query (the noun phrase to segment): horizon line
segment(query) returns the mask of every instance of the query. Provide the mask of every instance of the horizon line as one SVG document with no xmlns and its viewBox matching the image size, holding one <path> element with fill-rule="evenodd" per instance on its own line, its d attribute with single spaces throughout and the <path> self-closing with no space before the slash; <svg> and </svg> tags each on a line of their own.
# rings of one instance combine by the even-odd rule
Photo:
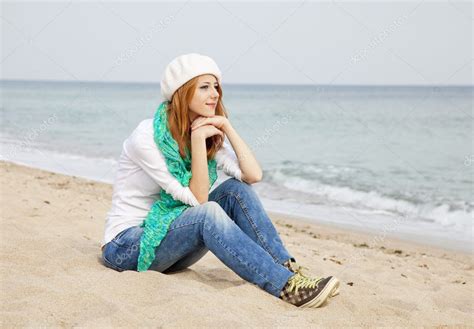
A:
<svg viewBox="0 0 474 329">
<path fill-rule="evenodd" d="M 473 88 L 474 84 L 468 85 L 470 84 L 294 84 L 272 83 L 225 83 L 224 81 L 223 85 L 238 86 L 255 86 L 296 87 L 314 87 L 318 86 L 323 87 L 469 87 Z M 0 82 L 32 82 L 55 83 L 73 83 L 77 84 L 86 83 L 109 84 L 126 84 L 149 85 L 160 85 L 160 82 L 142 81 L 122 81 L 118 80 L 114 81 L 81 80 L 65 80 L 43 79 L 5 79 L 1 78 Z"/>
</svg>

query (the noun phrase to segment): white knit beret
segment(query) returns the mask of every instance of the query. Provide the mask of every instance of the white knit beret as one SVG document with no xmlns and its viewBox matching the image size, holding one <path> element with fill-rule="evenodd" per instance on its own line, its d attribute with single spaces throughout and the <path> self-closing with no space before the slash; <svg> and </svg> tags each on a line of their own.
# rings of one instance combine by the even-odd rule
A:
<svg viewBox="0 0 474 329">
<path fill-rule="evenodd" d="M 217 78 L 219 85 L 221 82 L 221 72 L 214 60 L 209 57 L 195 53 L 192 53 L 179 56 L 170 62 L 166 68 L 163 75 L 160 86 L 161 86 L 161 94 L 166 100 L 171 101 L 174 92 L 187 82 L 197 76 L 205 74 L 212 74 Z"/>
</svg>

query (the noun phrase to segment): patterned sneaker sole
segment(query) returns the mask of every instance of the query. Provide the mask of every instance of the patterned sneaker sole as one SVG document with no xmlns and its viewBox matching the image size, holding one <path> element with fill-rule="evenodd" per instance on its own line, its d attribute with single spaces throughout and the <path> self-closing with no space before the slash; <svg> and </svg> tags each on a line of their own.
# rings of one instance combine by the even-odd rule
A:
<svg viewBox="0 0 474 329">
<path fill-rule="evenodd" d="M 335 278 L 333 278 L 337 281 L 336 285 L 332 291 L 331 296 L 331 297 L 335 297 L 335 296 L 339 295 L 339 290 L 340 282 Z"/>
<path fill-rule="evenodd" d="M 306 308 L 316 308 L 323 304 L 331 295 L 335 289 L 339 286 L 339 281 L 335 278 L 331 278 L 327 283 L 320 294 L 316 297 L 305 304 L 304 304 L 299 307 Z"/>
</svg>

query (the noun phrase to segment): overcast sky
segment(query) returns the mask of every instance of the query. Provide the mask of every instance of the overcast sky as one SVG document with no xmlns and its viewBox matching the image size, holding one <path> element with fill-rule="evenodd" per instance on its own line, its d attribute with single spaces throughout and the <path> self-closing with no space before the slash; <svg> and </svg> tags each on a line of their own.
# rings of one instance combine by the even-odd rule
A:
<svg viewBox="0 0 474 329">
<path fill-rule="evenodd" d="M 223 72 L 223 83 L 401 85 L 437 85 L 441 84 L 472 85 L 473 43 L 472 28 L 473 16 L 471 2 L 437 1 L 370 2 L 308 1 L 250 3 L 225 1 L 156 3 L 146 2 L 59 2 L 47 3 L 31 2 L 2 2 L 1 13 L 2 41 L 1 66 L 3 79 L 128 81 L 159 82 L 165 66 L 175 57 L 185 53 L 196 52 L 213 57 Z"/>
</svg>

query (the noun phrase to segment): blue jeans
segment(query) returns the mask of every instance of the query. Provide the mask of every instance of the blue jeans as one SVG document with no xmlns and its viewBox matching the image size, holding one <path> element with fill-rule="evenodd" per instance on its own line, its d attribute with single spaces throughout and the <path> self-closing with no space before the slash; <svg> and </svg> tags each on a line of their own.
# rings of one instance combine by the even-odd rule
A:
<svg viewBox="0 0 474 329">
<path fill-rule="evenodd" d="M 165 273 L 175 272 L 186 268 L 197 262 L 210 250 L 215 256 L 242 278 L 258 286 L 274 296 L 279 297 L 281 291 L 293 273 L 281 264 L 290 259 L 294 259 L 285 248 L 276 230 L 252 187 L 231 177 L 213 190 L 209 196 L 209 201 L 198 206 L 188 208 L 172 222 L 165 237 L 156 249 L 156 257 L 149 269 Z M 140 239 L 144 228 L 134 226 L 127 229 L 118 234 L 112 241 L 106 244 L 102 256 L 105 265 L 118 271 L 131 270 L 136 270 L 138 261 Z"/>
</svg>

